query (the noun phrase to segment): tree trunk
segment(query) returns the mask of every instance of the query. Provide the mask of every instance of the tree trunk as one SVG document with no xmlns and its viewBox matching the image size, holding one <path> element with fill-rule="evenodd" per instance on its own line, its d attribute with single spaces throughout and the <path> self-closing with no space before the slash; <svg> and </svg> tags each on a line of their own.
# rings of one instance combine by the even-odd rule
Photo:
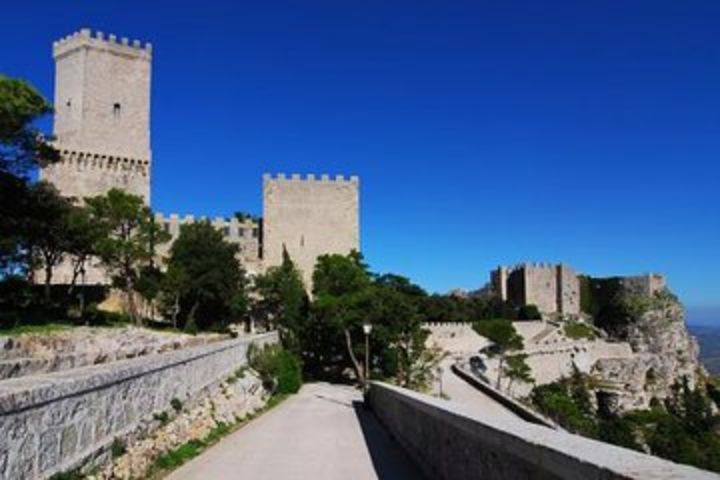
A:
<svg viewBox="0 0 720 480">
<path fill-rule="evenodd" d="M 501 382 L 503 370 L 504 362 L 504 357 L 505 356 L 501 355 L 499 360 L 498 373 L 497 383 L 496 387 L 498 391 L 499 390 L 501 389 Z"/>
<path fill-rule="evenodd" d="M 350 333 L 348 329 L 344 329 L 344 333 L 346 341 L 346 345 L 348 352 L 350 358 L 357 377 L 361 384 L 365 385 L 366 380 L 364 376 L 360 365 L 354 353 L 352 346 L 352 342 Z"/>
<path fill-rule="evenodd" d="M 179 313 L 180 307 L 179 302 L 180 298 L 180 294 L 176 294 L 174 303 L 172 316 L 173 328 L 177 330 L 177 317 Z"/>
<path fill-rule="evenodd" d="M 134 296 L 134 285 L 132 280 L 128 274 L 126 281 L 126 292 L 128 304 L 128 312 L 134 324 L 139 324 L 139 321 L 136 309 L 135 301 Z"/>
<path fill-rule="evenodd" d="M 51 284 L 53 272 L 52 266 L 46 260 L 46 265 L 44 271 L 45 271 L 44 292 L 45 301 L 50 304 L 51 298 Z"/>
</svg>

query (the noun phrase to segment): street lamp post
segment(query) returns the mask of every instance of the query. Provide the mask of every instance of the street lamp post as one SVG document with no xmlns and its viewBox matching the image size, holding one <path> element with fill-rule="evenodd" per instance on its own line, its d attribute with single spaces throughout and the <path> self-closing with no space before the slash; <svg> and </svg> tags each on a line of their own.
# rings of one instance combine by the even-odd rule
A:
<svg viewBox="0 0 720 480">
<path fill-rule="evenodd" d="M 369 371 L 370 373 L 369 362 L 369 337 L 372 330 L 372 324 L 366 320 L 363 325 L 363 331 L 365 335 L 365 355 L 364 376 L 363 389 L 365 394 L 367 394 L 368 389 Z"/>
</svg>

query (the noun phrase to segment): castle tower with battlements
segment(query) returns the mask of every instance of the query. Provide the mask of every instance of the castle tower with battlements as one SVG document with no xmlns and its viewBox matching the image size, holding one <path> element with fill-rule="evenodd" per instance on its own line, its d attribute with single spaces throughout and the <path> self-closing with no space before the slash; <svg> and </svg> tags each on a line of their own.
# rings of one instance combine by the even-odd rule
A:
<svg viewBox="0 0 720 480">
<path fill-rule="evenodd" d="M 142 197 L 150 204 L 151 153 L 150 142 L 150 94 L 152 45 L 84 29 L 53 43 L 53 54 L 56 66 L 54 131 L 56 148 L 61 151 L 61 161 L 42 170 L 41 178 L 54 184 L 62 195 L 80 199 L 105 193 L 114 187 Z M 262 273 L 267 267 L 281 264 L 283 245 L 302 272 L 306 287 L 311 288 L 312 274 L 317 257 L 323 254 L 346 254 L 359 249 L 359 179 L 308 175 L 305 179 L 296 174 L 288 178 L 280 174 L 274 177 L 266 174 L 263 178 L 263 198 L 264 218 L 260 221 L 217 217 L 210 223 L 222 232 L 226 240 L 238 246 L 238 260 L 250 275 Z M 192 216 L 165 215 L 157 213 L 154 219 L 173 237 L 170 242 L 158 248 L 159 257 L 167 256 L 183 225 L 205 219 Z M 108 284 L 110 279 L 94 258 L 87 267 L 83 284 Z M 56 283 L 68 283 L 72 275 L 69 263 L 57 266 L 54 279 Z"/>
<path fill-rule="evenodd" d="M 347 254 L 354 250 L 360 250 L 359 235 L 359 178 L 354 176 L 347 178 L 339 175 L 332 179 L 327 174 L 316 178 L 313 174 L 303 178 L 296 174 L 290 177 L 280 174 L 275 177 L 266 174 L 263 178 L 263 262 L 266 267 L 279 265 L 282 261 L 283 246 L 287 249 L 290 256 L 302 273 L 303 279 L 309 289 L 312 285 L 312 275 L 317 257 L 324 254 Z"/>
<path fill-rule="evenodd" d="M 55 147 L 61 152 L 61 161 L 42 170 L 40 178 L 53 182 L 63 195 L 80 198 L 102 194 L 112 188 L 118 188 L 143 197 L 148 204 L 150 199 L 151 150 L 150 145 L 150 92 L 152 49 L 151 45 L 97 32 L 93 35 L 88 28 L 53 43 L 53 57 L 55 61 L 55 110 L 54 125 Z"/>
</svg>

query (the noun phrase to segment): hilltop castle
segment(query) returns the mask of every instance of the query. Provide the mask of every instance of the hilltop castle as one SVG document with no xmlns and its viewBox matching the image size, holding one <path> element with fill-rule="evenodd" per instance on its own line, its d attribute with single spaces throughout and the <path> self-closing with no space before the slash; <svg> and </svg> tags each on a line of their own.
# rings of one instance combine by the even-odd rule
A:
<svg viewBox="0 0 720 480">
<path fill-rule="evenodd" d="M 151 193 L 152 155 L 150 141 L 150 116 L 152 45 L 97 32 L 93 35 L 87 28 L 53 43 L 53 56 L 56 66 L 54 99 L 55 103 L 54 132 L 56 148 L 60 151 L 61 161 L 41 170 L 40 177 L 54 184 L 63 195 L 80 199 L 105 193 L 113 187 L 143 197 L 150 206 Z M 262 273 L 267 267 L 280 264 L 284 245 L 300 270 L 308 288 L 316 259 L 319 255 L 332 253 L 345 254 L 359 249 L 359 181 L 357 177 L 330 176 L 267 175 L 263 176 L 263 221 L 216 218 L 210 223 L 223 232 L 227 240 L 240 246 L 238 259 L 250 274 Z M 193 216 L 165 215 L 158 213 L 155 219 L 176 239 L 181 225 L 197 221 Z M 107 284 L 108 278 L 96 264 L 87 269 L 84 284 Z M 71 273 L 66 266 L 61 266 L 55 276 L 56 283 L 69 283 Z M 167 254 L 168 244 L 159 251 Z"/>
<path fill-rule="evenodd" d="M 524 263 L 510 267 L 500 266 L 490 272 L 490 284 L 495 295 L 514 306 L 535 305 L 543 315 L 559 315 L 565 317 L 575 317 L 581 314 L 581 297 L 580 276 L 567 264 L 535 263 Z M 643 275 L 616 277 L 624 291 L 633 294 L 651 296 L 666 289 L 666 281 L 663 275 L 652 273 Z"/>
</svg>

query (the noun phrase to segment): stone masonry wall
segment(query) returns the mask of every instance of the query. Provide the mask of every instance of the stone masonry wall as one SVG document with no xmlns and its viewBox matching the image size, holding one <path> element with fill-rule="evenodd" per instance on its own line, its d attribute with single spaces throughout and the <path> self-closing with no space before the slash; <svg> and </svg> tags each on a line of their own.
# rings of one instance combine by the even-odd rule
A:
<svg viewBox="0 0 720 480">
<path fill-rule="evenodd" d="M 523 479 L 639 479 L 646 480 L 675 478 L 692 479 L 717 479 L 717 475 L 692 467 L 680 465 L 641 453 L 567 433 L 513 419 L 501 419 L 491 416 L 482 416 L 465 409 L 460 405 L 390 385 L 374 382 L 369 391 L 369 405 L 381 422 L 425 472 L 428 478 L 443 480 L 482 479 L 486 480 Z"/>
<path fill-rule="evenodd" d="M 326 174 L 317 179 L 312 175 L 302 179 L 298 174 L 286 179 L 285 174 L 279 174 L 276 179 L 266 174 L 263 179 L 263 226 L 263 261 L 265 268 L 281 264 L 283 245 L 302 273 L 306 286 L 311 289 L 312 274 L 317 257 L 323 254 L 348 254 L 354 249 L 359 250 L 359 181 L 357 177 L 344 178 L 339 176 L 332 180 Z"/>
<path fill-rule="evenodd" d="M 536 305 L 540 311 L 549 313 L 558 311 L 557 301 L 558 297 L 557 292 L 557 288 L 556 269 L 552 265 L 540 264 L 533 264 L 523 266 L 525 278 L 525 295 L 526 303 Z"/>
<path fill-rule="evenodd" d="M 171 239 L 166 243 L 158 246 L 158 253 L 163 257 L 167 257 L 172 245 L 179 235 L 182 225 L 190 224 L 198 221 L 209 220 L 212 226 L 222 232 L 226 241 L 239 246 L 238 259 L 249 274 L 253 275 L 262 272 L 260 258 L 260 226 L 258 222 L 249 219 L 241 222 L 234 217 L 227 219 L 219 216 L 213 219 L 207 219 L 203 217 L 197 218 L 192 215 L 181 217 L 175 213 L 165 217 L 162 213 L 155 213 L 155 222 L 160 225 L 171 235 Z"/>
<path fill-rule="evenodd" d="M 155 413 L 167 410 L 171 400 L 177 398 L 185 403 L 192 402 L 246 362 L 247 349 L 252 342 L 260 344 L 278 341 L 275 333 L 231 340 L 169 353 L 62 372 L 8 380 L 0 382 L 0 455 L 0 480 L 46 478 L 58 472 L 66 471 L 88 462 L 101 464 L 108 460 L 110 446 L 116 437 L 131 434 Z"/>
</svg>

